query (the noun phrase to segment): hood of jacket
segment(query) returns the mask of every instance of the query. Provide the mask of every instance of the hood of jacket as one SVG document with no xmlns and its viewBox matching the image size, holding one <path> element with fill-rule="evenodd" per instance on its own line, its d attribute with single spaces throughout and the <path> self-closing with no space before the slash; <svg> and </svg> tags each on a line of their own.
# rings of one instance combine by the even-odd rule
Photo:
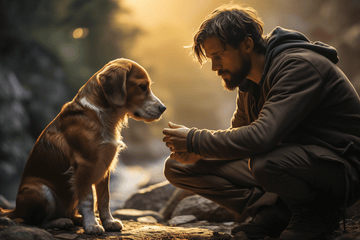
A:
<svg viewBox="0 0 360 240">
<path fill-rule="evenodd" d="M 267 46 L 265 56 L 265 65 L 263 73 L 259 85 L 262 85 L 263 81 L 269 70 L 273 59 L 279 54 L 285 50 L 291 48 L 303 48 L 311 50 L 320 54 L 324 56 L 330 60 L 334 63 L 337 63 L 339 60 L 337 50 L 333 47 L 319 41 L 312 42 L 303 34 L 297 31 L 287 29 L 279 27 L 276 27 L 273 31 L 266 36 Z M 252 80 L 248 80 L 241 86 L 239 86 L 239 89 L 244 92 L 248 91 L 252 84 Z"/>
</svg>

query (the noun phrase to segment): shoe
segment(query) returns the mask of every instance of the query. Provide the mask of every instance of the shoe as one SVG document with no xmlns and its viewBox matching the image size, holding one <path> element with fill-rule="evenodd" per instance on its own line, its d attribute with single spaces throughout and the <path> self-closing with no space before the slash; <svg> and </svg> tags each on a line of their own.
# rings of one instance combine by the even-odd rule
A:
<svg viewBox="0 0 360 240">
<path fill-rule="evenodd" d="M 280 235 L 280 240 L 317 240 L 322 238 L 331 233 L 339 227 L 339 222 L 341 218 L 341 213 L 340 209 L 334 210 L 315 209 L 314 207 L 310 207 L 299 205 L 291 207 L 293 213 L 292 217 L 288 226 Z"/>
<path fill-rule="evenodd" d="M 279 237 L 282 232 L 287 226 L 290 220 L 291 216 L 291 210 L 284 206 L 274 206 L 272 207 L 265 207 L 260 211 L 248 222 L 239 224 L 239 225 L 234 227 L 231 231 L 231 235 L 235 235 L 239 232 L 244 232 L 248 239 L 262 239 L 268 236 L 274 238 Z"/>
</svg>

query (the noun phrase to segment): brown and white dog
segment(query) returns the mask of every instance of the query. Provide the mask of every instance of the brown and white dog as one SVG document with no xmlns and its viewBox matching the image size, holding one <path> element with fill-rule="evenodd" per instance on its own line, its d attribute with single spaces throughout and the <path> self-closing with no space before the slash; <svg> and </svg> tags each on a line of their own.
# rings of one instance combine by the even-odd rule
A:
<svg viewBox="0 0 360 240">
<path fill-rule="evenodd" d="M 126 125 L 129 117 L 147 122 L 151 122 L 159 119 L 166 108 L 162 103 L 150 90 L 150 78 L 145 69 L 135 62 L 127 59 L 117 59 L 108 63 L 88 80 L 72 101 L 64 105 L 57 117 L 46 127 L 37 140 L 31 152 L 23 172 L 16 200 L 16 208 L 12 210 L 0 210 L 0 216 L 7 216 L 12 219 L 21 218 L 26 224 L 35 225 L 45 228 L 68 228 L 81 221 L 86 234 L 102 234 L 106 231 L 120 231 L 123 227 L 121 221 L 113 218 L 109 209 L 109 178 L 111 169 L 116 165 L 118 152 L 125 147 L 120 134 L 121 127 Z M 93 185 L 96 190 L 97 207 L 102 225 L 97 221 L 94 212 L 94 204 Z"/>
</svg>

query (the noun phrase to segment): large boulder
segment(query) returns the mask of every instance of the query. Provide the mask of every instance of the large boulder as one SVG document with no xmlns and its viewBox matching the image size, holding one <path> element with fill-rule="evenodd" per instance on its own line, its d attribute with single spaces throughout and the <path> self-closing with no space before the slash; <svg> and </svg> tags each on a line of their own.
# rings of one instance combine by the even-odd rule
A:
<svg viewBox="0 0 360 240">
<path fill-rule="evenodd" d="M 21 226 L 15 225 L 16 226 L 11 226 L 0 232 L 0 239 L 13 240 L 50 240 L 54 239 L 52 235 L 53 234 L 51 234 L 45 230 L 37 228 Z"/>
<path fill-rule="evenodd" d="M 0 89 L 0 167 L 0 194 L 4 195 L 8 198 L 15 199 L 16 193 L 20 179 L 21 173 L 35 140 L 31 135 L 29 131 L 31 120 L 26 108 L 26 105 L 32 97 L 32 93 L 23 87 L 15 73 L 4 66 L 0 62 L 0 85 L 2 86 Z"/>
<path fill-rule="evenodd" d="M 191 215 L 195 216 L 199 220 L 207 220 L 210 222 L 225 222 L 236 221 L 238 218 L 238 214 L 227 209 L 209 200 L 198 195 L 193 195 L 195 196 L 190 196 L 185 198 L 177 205 L 172 214 L 171 217 L 172 218 L 183 215 Z"/>
<path fill-rule="evenodd" d="M 119 209 L 113 212 L 112 213 L 113 217 L 122 220 L 134 220 L 139 221 L 139 218 L 147 217 L 151 217 L 155 219 L 157 223 L 158 222 L 162 222 L 163 221 L 163 217 L 157 212 L 151 210 L 147 210 L 127 209 Z"/>
<path fill-rule="evenodd" d="M 51 52 L 34 42 L 23 40 L 18 40 L 13 43 L 11 48 L 0 52 L 0 98 L 0 194 L 11 200 L 15 199 L 23 168 L 34 144 L 37 138 L 43 130 L 59 112 L 63 104 L 70 100 L 69 87 L 66 83 L 67 79 L 59 61 Z"/>
<path fill-rule="evenodd" d="M 176 207 L 180 202 L 180 201 L 189 196 L 195 195 L 194 194 L 188 191 L 181 189 L 177 188 L 173 193 L 170 198 L 167 202 L 161 209 L 159 212 L 162 216 L 163 216 L 164 220 L 170 219 L 171 216 L 173 212 Z"/>
<path fill-rule="evenodd" d="M 159 211 L 167 202 L 172 195 L 176 188 L 167 181 L 163 181 L 163 182 L 138 190 L 138 192 L 134 194 L 128 199 L 127 199 L 123 208 L 126 209 L 150 210 L 155 211 Z"/>
</svg>

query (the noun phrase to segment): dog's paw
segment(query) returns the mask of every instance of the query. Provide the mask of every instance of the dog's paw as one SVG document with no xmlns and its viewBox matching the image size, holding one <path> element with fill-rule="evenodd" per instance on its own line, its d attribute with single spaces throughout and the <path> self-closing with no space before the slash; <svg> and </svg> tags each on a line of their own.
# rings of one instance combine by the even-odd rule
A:
<svg viewBox="0 0 360 240">
<path fill-rule="evenodd" d="M 68 218 L 59 218 L 46 223 L 41 224 L 40 227 L 43 228 L 47 228 L 51 229 L 54 228 L 58 228 L 64 230 L 64 229 L 67 230 L 75 226 L 72 220 Z"/>
<path fill-rule="evenodd" d="M 62 229 L 69 229 L 74 227 L 74 224 L 72 220 L 68 218 L 59 218 L 61 219 L 57 219 L 57 228 Z"/>
<path fill-rule="evenodd" d="M 123 229 L 123 225 L 121 221 L 116 219 L 111 219 L 113 220 L 107 220 L 103 222 L 103 227 L 104 227 L 106 231 L 121 231 Z"/>
<path fill-rule="evenodd" d="M 105 232 L 104 228 L 100 225 L 96 225 L 98 224 L 94 225 L 84 225 L 84 233 L 86 234 L 97 235 L 101 235 Z"/>
</svg>

